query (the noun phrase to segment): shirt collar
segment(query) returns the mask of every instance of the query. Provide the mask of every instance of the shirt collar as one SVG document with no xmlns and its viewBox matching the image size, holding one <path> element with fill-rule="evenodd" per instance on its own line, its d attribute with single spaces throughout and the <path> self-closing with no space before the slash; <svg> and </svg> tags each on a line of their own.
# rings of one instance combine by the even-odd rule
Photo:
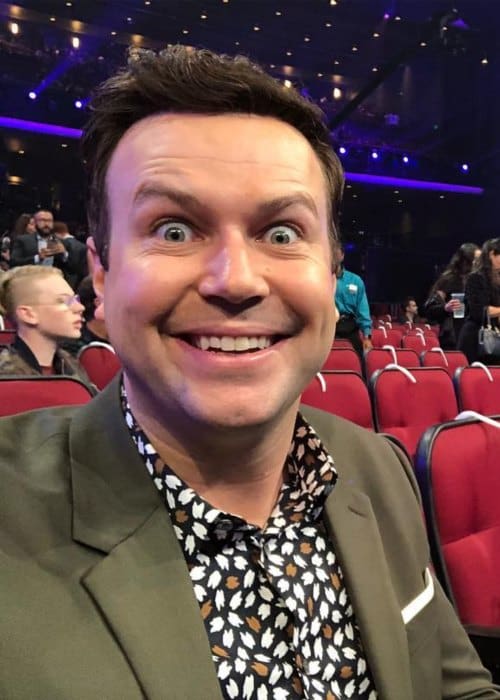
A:
<svg viewBox="0 0 500 700">
<path fill-rule="evenodd" d="M 298 412 L 288 455 L 284 466 L 285 478 L 273 511 L 263 532 L 236 515 L 219 510 L 204 500 L 180 478 L 175 473 L 160 457 L 147 436 L 137 422 L 129 405 L 123 380 L 121 386 L 121 405 L 125 421 L 136 448 L 158 490 L 163 496 L 178 537 L 191 552 L 209 544 L 217 544 L 231 539 L 235 542 L 245 536 L 271 536 L 284 529 L 292 529 L 305 522 L 314 522 L 321 517 L 325 501 L 335 485 L 338 476 L 333 461 L 313 429 Z"/>
</svg>

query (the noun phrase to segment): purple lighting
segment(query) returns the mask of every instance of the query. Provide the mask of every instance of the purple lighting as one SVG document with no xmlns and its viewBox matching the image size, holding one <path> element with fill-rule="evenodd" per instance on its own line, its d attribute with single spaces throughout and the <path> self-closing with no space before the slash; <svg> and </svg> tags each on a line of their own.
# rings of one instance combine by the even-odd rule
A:
<svg viewBox="0 0 500 700">
<path fill-rule="evenodd" d="M 406 155 L 404 155 L 402 159 L 402 160 L 404 164 L 408 164 L 409 162 L 409 157 Z"/>
<path fill-rule="evenodd" d="M 83 104 L 81 100 L 77 99 L 74 103 L 75 108 L 80 109 L 83 107 Z"/>
<path fill-rule="evenodd" d="M 28 97 L 32 100 L 35 100 L 37 97 L 37 93 L 33 91 L 31 91 L 28 93 Z"/>
<path fill-rule="evenodd" d="M 468 172 L 469 171 L 469 167 L 467 163 L 463 163 L 461 166 L 461 170 L 464 172 Z"/>
<path fill-rule="evenodd" d="M 345 172 L 346 180 L 353 182 L 360 182 L 366 184 L 391 187 L 404 188 L 419 190 L 453 192 L 457 193 L 475 195 L 483 195 L 484 189 L 480 187 L 461 185 L 431 181 L 418 180 L 362 173 Z"/>
<path fill-rule="evenodd" d="M 372 159 L 376 160 L 380 157 L 379 156 L 378 152 L 374 150 L 373 152 L 372 150 L 371 157 Z"/>
<path fill-rule="evenodd" d="M 342 155 L 345 155 L 347 153 L 347 149 L 345 147 L 341 146 L 339 149 L 339 153 Z"/>
<path fill-rule="evenodd" d="M 52 124 L 48 124 L 2 116 L 0 116 L 0 127 L 10 128 L 25 131 L 31 132 L 77 139 L 81 137 L 82 131 L 78 129 Z"/>
<path fill-rule="evenodd" d="M 385 13 L 383 17 L 384 20 L 388 20 L 390 19 L 390 15 L 389 13 Z"/>
</svg>

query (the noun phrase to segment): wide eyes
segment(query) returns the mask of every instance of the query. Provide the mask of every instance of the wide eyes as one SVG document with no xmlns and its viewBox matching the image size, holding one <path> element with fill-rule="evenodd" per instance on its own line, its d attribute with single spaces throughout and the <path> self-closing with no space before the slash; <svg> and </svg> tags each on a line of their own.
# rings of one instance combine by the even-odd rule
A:
<svg viewBox="0 0 500 700">
<path fill-rule="evenodd" d="M 299 236 L 294 227 L 286 224 L 281 224 L 273 226 L 267 230 L 262 239 L 276 245 L 286 245 L 294 242 L 298 240 Z"/>
<path fill-rule="evenodd" d="M 184 222 L 171 220 L 160 224 L 156 229 L 157 234 L 166 241 L 176 243 L 190 242 L 194 238 L 194 233 L 191 227 Z"/>
<path fill-rule="evenodd" d="M 190 242 L 195 238 L 195 233 L 192 227 L 185 222 L 176 220 L 171 220 L 162 222 L 155 228 L 155 232 L 159 237 L 168 242 L 175 243 L 181 243 Z M 276 245 L 281 246 L 296 242 L 299 238 L 299 234 L 293 226 L 286 224 L 276 224 L 267 229 L 263 235 L 259 236 L 260 240 Z"/>
</svg>

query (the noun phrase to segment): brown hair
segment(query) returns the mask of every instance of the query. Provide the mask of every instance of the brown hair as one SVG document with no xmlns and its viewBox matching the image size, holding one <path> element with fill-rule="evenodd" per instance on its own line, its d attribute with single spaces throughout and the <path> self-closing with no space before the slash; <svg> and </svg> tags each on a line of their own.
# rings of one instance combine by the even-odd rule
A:
<svg viewBox="0 0 500 700">
<path fill-rule="evenodd" d="M 105 183 L 108 166 L 113 152 L 122 136 L 134 123 L 153 114 L 169 112 L 204 114 L 240 113 L 274 117 L 293 126 L 307 139 L 319 159 L 326 178 L 331 214 L 331 228 L 330 233 L 335 260 L 337 233 L 337 219 L 344 183 L 342 167 L 330 143 L 330 136 L 320 109 L 300 95 L 296 90 L 284 86 L 247 58 L 242 56 L 232 57 L 202 49 L 193 49 L 176 44 L 158 53 L 149 50 L 129 49 L 128 67 L 110 78 L 97 89 L 90 106 L 91 115 L 84 131 L 82 141 L 83 155 L 88 177 L 88 210 L 89 229 L 94 238 L 98 254 L 106 270 L 108 265 L 109 215 Z"/>
<path fill-rule="evenodd" d="M 16 308 L 18 304 L 18 300 L 19 288 L 34 280 L 54 275 L 64 276 L 62 272 L 59 268 L 49 266 L 35 265 L 26 265 L 19 267 L 13 268 L 2 274 L 0 278 L 0 312 L 16 325 Z"/>
<path fill-rule="evenodd" d="M 22 213 L 16 220 L 12 229 L 11 238 L 14 239 L 18 236 L 26 234 L 26 230 L 28 223 L 29 225 L 30 220 L 34 218 L 34 214 Z"/>
</svg>

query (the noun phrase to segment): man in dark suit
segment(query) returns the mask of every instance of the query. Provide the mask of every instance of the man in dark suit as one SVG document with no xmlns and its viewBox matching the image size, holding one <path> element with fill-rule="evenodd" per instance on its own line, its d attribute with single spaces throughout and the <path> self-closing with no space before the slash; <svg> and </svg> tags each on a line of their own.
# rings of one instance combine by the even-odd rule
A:
<svg viewBox="0 0 500 700">
<path fill-rule="evenodd" d="M 87 264 L 87 250 L 86 245 L 73 236 L 70 232 L 66 223 L 61 221 L 55 221 L 53 230 L 58 239 L 62 241 L 68 253 L 68 262 L 67 271 L 65 275 L 66 280 L 75 291 L 80 283 L 88 273 Z"/>
<path fill-rule="evenodd" d="M 34 234 L 24 234 L 16 237 L 13 243 L 10 261 L 11 267 L 15 267 L 29 264 L 54 266 L 61 269 L 67 281 L 71 284 L 71 278 L 77 274 L 80 262 L 78 257 L 70 254 L 69 248 L 64 241 L 57 237 L 54 231 L 54 221 L 53 214 L 47 210 L 39 210 L 34 215 L 36 230 Z"/>
<path fill-rule="evenodd" d="M 94 236 L 94 283 L 111 341 L 123 365 L 124 373 L 90 404 L 5 419 L 0 426 L 0 600 L 0 697 L 4 700 L 89 700 L 290 698 L 380 700 L 500 698 L 432 574 L 415 481 L 406 458 L 386 440 L 330 415 L 299 407 L 300 394 L 327 358 L 335 328 L 336 214 L 342 189 L 342 173 L 318 110 L 292 90 L 285 90 L 248 61 L 174 46 L 160 53 L 133 51 L 128 70 L 113 78 L 97 92 L 82 146 L 90 177 L 89 227 Z"/>
</svg>

